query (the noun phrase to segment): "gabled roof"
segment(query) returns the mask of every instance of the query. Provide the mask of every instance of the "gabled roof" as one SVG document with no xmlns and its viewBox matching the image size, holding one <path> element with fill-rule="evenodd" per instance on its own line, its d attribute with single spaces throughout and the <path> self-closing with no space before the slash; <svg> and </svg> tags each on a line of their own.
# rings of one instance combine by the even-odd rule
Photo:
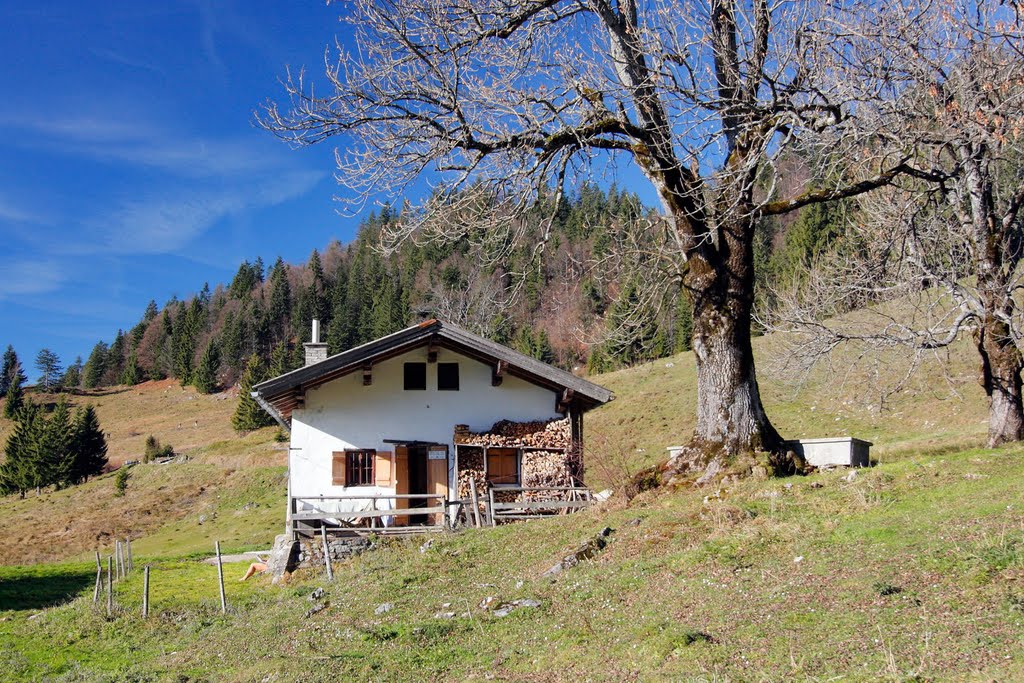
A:
<svg viewBox="0 0 1024 683">
<path fill-rule="evenodd" d="M 422 346 L 435 345 L 495 366 L 500 362 L 507 365 L 506 373 L 560 394 L 567 403 L 574 402 L 583 412 L 608 402 L 614 398 L 609 390 L 502 345 L 469 332 L 453 324 L 436 320 L 429 320 L 327 358 L 322 361 L 287 373 L 253 386 L 253 395 L 263 408 L 285 426 L 290 422 L 292 410 L 303 403 L 305 391 L 361 369 L 366 365 L 382 361 Z"/>
</svg>

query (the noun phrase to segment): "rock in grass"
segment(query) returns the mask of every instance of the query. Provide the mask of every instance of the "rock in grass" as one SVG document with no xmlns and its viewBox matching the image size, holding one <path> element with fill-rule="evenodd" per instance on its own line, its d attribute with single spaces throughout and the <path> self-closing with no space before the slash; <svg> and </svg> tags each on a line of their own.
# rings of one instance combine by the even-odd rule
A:
<svg viewBox="0 0 1024 683">
<path fill-rule="evenodd" d="M 325 601 L 325 602 L 314 604 L 310 609 L 305 612 L 304 617 L 309 618 L 317 614 L 322 611 L 328 607 L 329 603 Z"/>
<path fill-rule="evenodd" d="M 562 558 L 560 562 L 547 570 L 541 575 L 546 577 L 550 576 L 554 576 L 569 568 L 576 566 L 583 560 L 592 558 L 607 545 L 607 540 L 613 531 L 610 527 L 606 527 L 601 531 L 595 537 L 581 544 L 576 550 Z"/>
<path fill-rule="evenodd" d="M 507 603 L 500 604 L 498 608 L 493 611 L 493 615 L 500 618 L 507 616 L 515 610 L 519 608 L 536 608 L 542 605 L 540 601 L 532 599 L 518 599 Z"/>
<path fill-rule="evenodd" d="M 375 615 L 380 615 L 389 612 L 394 608 L 393 603 L 388 602 L 380 604 L 374 611 Z"/>
<path fill-rule="evenodd" d="M 309 597 L 309 600 L 314 602 L 319 600 L 323 597 L 324 593 L 323 587 L 318 587 L 313 591 Z"/>
</svg>

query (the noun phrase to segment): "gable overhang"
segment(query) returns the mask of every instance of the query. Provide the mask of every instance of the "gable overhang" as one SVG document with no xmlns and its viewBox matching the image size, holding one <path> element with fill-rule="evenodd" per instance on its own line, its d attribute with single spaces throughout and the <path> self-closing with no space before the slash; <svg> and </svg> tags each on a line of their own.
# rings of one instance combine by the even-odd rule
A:
<svg viewBox="0 0 1024 683">
<path fill-rule="evenodd" d="M 290 426 L 292 410 L 303 407 L 306 392 L 352 373 L 365 371 L 373 365 L 423 347 L 444 348 L 491 366 L 497 378 L 507 374 L 552 391 L 562 412 L 572 409 L 581 413 L 613 400 L 613 394 L 605 388 L 448 323 L 432 320 L 408 328 L 263 382 L 253 387 L 253 395 L 257 402 L 283 426 Z"/>
</svg>

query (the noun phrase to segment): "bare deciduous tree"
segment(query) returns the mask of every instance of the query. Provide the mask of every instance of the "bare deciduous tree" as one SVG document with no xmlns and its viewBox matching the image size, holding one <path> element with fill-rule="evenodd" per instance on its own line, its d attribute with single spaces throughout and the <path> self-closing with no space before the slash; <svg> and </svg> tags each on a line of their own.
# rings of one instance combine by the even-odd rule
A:
<svg viewBox="0 0 1024 683">
<path fill-rule="evenodd" d="M 634 164 L 655 188 L 667 226 L 646 282 L 654 286 L 683 285 L 694 305 L 693 345 L 698 369 L 698 416 L 692 446 L 678 468 L 720 467 L 738 453 L 781 450 L 781 439 L 764 411 L 759 393 L 750 338 L 754 277 L 754 226 L 760 217 L 790 212 L 808 204 L 853 196 L 884 185 L 904 170 L 905 155 L 878 157 L 846 134 L 858 100 L 883 95 L 882 89 L 844 77 L 844 56 L 824 49 L 845 17 L 831 3 L 716 0 L 697 2 L 678 0 L 377 0 L 344 4 L 356 35 L 354 47 L 340 45 L 327 55 L 328 90 L 317 91 L 299 74 L 288 74 L 286 106 L 269 103 L 258 117 L 261 125 L 294 144 L 307 145 L 345 136 L 336 154 L 339 181 L 363 199 L 385 190 L 399 194 L 420 178 L 436 173 L 442 187 L 391 236 L 392 240 L 468 237 L 498 253 L 522 239 L 521 223 L 508 219 L 554 187 L 559 194 L 568 179 L 620 162 Z M 792 143 L 811 144 L 811 137 L 830 146 L 830 154 L 818 155 L 815 189 L 778 197 L 774 161 Z M 845 162 L 841 173 L 826 167 L 839 158 Z"/>
<path fill-rule="evenodd" d="M 1024 226 L 1020 210 L 1024 201 L 1024 42 L 1019 15 L 1009 6 L 975 1 L 955 8 L 891 4 L 862 24 L 858 38 L 890 69 L 901 93 L 884 117 L 888 125 L 879 128 L 878 144 L 906 149 L 911 142 L 919 151 L 919 167 L 925 169 L 864 200 L 852 232 L 858 251 L 839 251 L 822 260 L 811 275 L 779 295 L 780 308 L 768 314 L 768 328 L 795 332 L 789 357 L 808 368 L 841 346 L 858 346 L 863 352 L 902 348 L 920 357 L 970 334 L 980 357 L 980 381 L 990 401 L 988 445 L 1024 439 L 1021 370 L 1022 315 L 1016 296 L 1023 284 Z M 870 302 L 885 302 L 853 316 L 841 314 Z"/>
</svg>

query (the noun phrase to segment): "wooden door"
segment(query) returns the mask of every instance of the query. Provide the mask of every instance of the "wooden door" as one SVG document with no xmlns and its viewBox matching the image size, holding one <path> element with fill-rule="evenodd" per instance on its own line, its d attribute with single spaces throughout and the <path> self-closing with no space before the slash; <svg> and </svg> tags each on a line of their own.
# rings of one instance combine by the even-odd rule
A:
<svg viewBox="0 0 1024 683">
<path fill-rule="evenodd" d="M 431 446 L 427 453 L 427 477 L 425 493 L 436 494 L 445 497 L 441 499 L 430 499 L 428 505 L 432 507 L 442 505 L 448 494 L 448 451 L 447 446 Z M 443 513 L 437 513 L 431 516 L 431 523 L 438 524 L 443 523 Z"/>
<path fill-rule="evenodd" d="M 410 493 L 409 488 L 409 466 L 408 468 L 409 457 L 408 448 L 404 446 L 397 446 L 394 451 L 395 455 L 395 465 L 394 469 L 395 479 L 395 493 L 400 495 Z M 398 498 L 395 503 L 395 509 L 406 509 L 408 506 L 408 499 Z M 408 525 L 409 521 L 407 516 L 396 516 L 395 521 L 395 526 L 403 526 Z"/>
</svg>

